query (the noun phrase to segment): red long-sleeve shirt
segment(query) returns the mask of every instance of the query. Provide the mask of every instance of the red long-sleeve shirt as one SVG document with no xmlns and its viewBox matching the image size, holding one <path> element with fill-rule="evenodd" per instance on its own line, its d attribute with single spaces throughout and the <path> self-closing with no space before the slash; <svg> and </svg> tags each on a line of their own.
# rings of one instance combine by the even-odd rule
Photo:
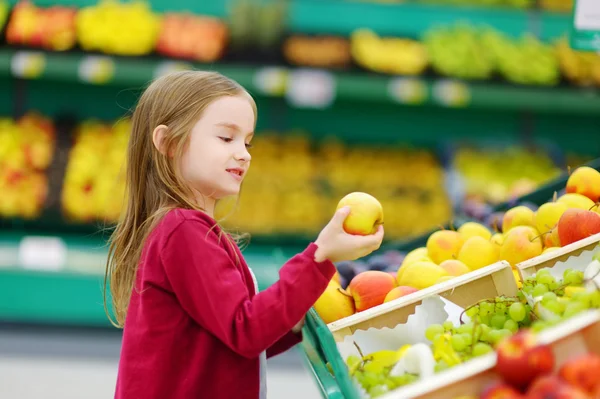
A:
<svg viewBox="0 0 600 399">
<path fill-rule="evenodd" d="M 323 292 L 335 272 L 335 266 L 329 261 L 319 263 L 314 260 L 316 246 L 313 242 L 302 252 L 284 264 L 279 273 L 281 279 L 266 290 L 256 294 L 252 276 L 237 246 L 231 245 L 224 235 L 219 239 L 220 230 L 210 216 L 198 211 L 176 209 L 167 214 L 147 239 L 139 264 L 135 287 L 132 294 L 125 322 L 115 399 L 257 399 L 259 395 L 259 356 L 265 349 L 270 357 L 288 349 L 301 340 L 301 335 L 292 333 L 291 329 L 302 318 Z"/>
</svg>

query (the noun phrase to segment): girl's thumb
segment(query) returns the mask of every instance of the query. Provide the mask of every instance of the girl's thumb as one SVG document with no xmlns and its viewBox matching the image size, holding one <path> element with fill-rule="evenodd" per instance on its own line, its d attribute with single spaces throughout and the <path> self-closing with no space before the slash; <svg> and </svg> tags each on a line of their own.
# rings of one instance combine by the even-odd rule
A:
<svg viewBox="0 0 600 399">
<path fill-rule="evenodd" d="M 336 212 L 333 218 L 334 221 L 339 224 L 343 224 L 346 218 L 349 214 L 351 210 L 350 206 L 345 206 L 336 211 Z"/>
</svg>

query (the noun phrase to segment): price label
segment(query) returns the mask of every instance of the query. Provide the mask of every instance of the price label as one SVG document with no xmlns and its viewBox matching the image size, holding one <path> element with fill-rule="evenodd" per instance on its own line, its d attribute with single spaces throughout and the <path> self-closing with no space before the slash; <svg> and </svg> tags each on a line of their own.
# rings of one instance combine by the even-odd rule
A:
<svg viewBox="0 0 600 399">
<path fill-rule="evenodd" d="M 31 269 L 55 271 L 63 268 L 66 263 L 67 253 L 67 249 L 62 239 L 55 237 L 27 236 L 22 239 L 19 246 L 18 255 L 20 265 L 24 268 Z"/>
<path fill-rule="evenodd" d="M 189 63 L 176 61 L 164 61 L 159 64 L 155 70 L 154 74 L 154 78 L 157 78 L 166 75 L 170 73 L 178 72 L 188 70 L 193 70 L 193 65 Z"/>
<path fill-rule="evenodd" d="M 465 107 L 469 105 L 471 97 L 469 86 L 462 82 L 449 80 L 443 80 L 435 83 L 433 89 L 433 95 L 438 103 L 448 107 Z"/>
<path fill-rule="evenodd" d="M 600 1 L 596 0 L 576 0 L 573 13 L 573 18 L 571 27 L 570 42 L 572 47 L 577 50 L 600 51 Z"/>
<path fill-rule="evenodd" d="M 28 79 L 35 79 L 41 77 L 46 65 L 46 58 L 44 54 L 40 52 L 26 51 L 20 51 L 15 53 L 11 60 L 11 69 L 13 76 Z"/>
<path fill-rule="evenodd" d="M 288 81 L 288 70 L 284 68 L 274 67 L 265 67 L 267 68 L 262 68 L 256 72 L 253 79 L 253 83 L 260 93 L 264 95 L 278 97 L 282 97 L 286 92 Z"/>
<path fill-rule="evenodd" d="M 388 91 L 390 96 L 397 101 L 404 104 L 409 104 L 413 105 L 422 104 L 427 100 L 427 86 L 421 79 L 409 78 L 394 78 L 396 79 L 391 79 L 388 85 Z"/>
<path fill-rule="evenodd" d="M 115 63 L 111 57 L 103 56 L 85 56 L 79 65 L 78 71 L 79 79 L 87 83 L 98 84 L 105 84 L 114 78 L 115 71 Z"/>
<path fill-rule="evenodd" d="M 334 76 L 329 71 L 315 70 L 301 70 L 292 71 L 289 77 L 288 86 L 286 92 L 286 98 L 291 105 L 296 107 L 315 108 L 323 109 L 331 106 L 335 99 L 336 91 L 336 84 Z"/>
</svg>

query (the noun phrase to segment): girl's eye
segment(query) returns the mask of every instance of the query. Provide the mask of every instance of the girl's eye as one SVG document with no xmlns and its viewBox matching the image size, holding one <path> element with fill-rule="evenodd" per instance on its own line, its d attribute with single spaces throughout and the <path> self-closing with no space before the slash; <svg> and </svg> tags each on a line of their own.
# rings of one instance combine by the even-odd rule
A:
<svg viewBox="0 0 600 399">
<path fill-rule="evenodd" d="M 224 137 L 219 137 L 221 140 L 227 143 L 231 142 L 233 140 L 232 138 Z"/>
<path fill-rule="evenodd" d="M 250 143 L 246 143 L 245 145 L 247 149 L 249 149 L 253 147 L 254 146 Z"/>
</svg>

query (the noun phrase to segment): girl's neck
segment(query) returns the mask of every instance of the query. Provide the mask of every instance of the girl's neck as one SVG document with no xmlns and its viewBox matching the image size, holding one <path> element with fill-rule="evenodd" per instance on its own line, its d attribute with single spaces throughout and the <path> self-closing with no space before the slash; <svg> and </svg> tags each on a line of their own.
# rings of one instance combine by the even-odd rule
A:
<svg viewBox="0 0 600 399">
<path fill-rule="evenodd" d="M 203 195 L 197 192 L 196 197 L 197 205 L 209 216 L 214 219 L 214 213 L 216 202 L 214 199 Z"/>
</svg>

